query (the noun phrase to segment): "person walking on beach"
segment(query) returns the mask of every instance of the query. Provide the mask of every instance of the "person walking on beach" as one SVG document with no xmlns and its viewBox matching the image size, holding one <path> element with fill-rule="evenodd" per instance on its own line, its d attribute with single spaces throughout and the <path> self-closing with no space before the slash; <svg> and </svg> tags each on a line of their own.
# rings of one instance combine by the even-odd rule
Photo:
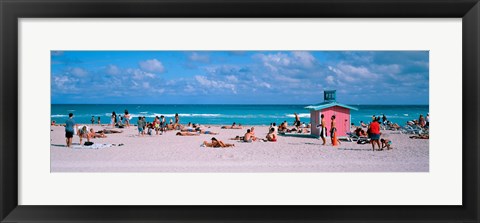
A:
<svg viewBox="0 0 480 223">
<path fill-rule="evenodd" d="M 380 142 L 380 129 L 379 118 L 376 118 L 378 119 L 374 121 L 370 124 L 369 133 L 371 140 L 372 148 L 374 152 L 375 150 L 375 142 L 378 146 L 379 150 L 381 149 Z"/>
<path fill-rule="evenodd" d="M 331 118 L 331 125 L 330 134 L 331 138 L 332 146 L 336 146 L 338 145 L 338 141 L 336 131 L 337 131 L 336 128 L 335 116 L 334 114 Z"/>
<path fill-rule="evenodd" d="M 129 110 L 125 110 L 124 112 L 125 124 L 127 128 L 130 127 L 130 119 L 131 117 L 128 111 Z"/>
<path fill-rule="evenodd" d="M 98 125 L 101 125 L 101 118 L 99 116 L 97 121 Z"/>
<path fill-rule="evenodd" d="M 295 119 L 294 126 L 298 127 L 296 128 L 298 129 L 299 128 L 301 124 L 300 119 L 297 113 L 294 113 Z"/>
<path fill-rule="evenodd" d="M 65 128 L 66 146 L 69 147 L 73 144 L 72 143 L 74 133 L 74 129 L 76 126 L 76 124 L 73 118 L 73 113 L 69 113 L 69 119 L 66 120 L 65 124 Z"/>
<path fill-rule="evenodd" d="M 95 119 L 93 115 L 91 119 L 91 124 L 94 125 L 95 121 Z"/>
</svg>

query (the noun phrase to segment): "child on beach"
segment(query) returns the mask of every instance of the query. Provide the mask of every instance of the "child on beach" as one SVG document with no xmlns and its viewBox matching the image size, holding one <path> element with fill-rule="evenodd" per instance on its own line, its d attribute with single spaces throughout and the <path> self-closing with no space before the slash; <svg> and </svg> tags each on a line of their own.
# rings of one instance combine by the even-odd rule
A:
<svg viewBox="0 0 480 223">
<path fill-rule="evenodd" d="M 387 150 L 393 149 L 392 148 L 391 146 L 392 142 L 391 140 L 382 138 L 381 141 L 382 146 L 381 149 L 385 148 L 386 146 L 387 148 Z"/>
<path fill-rule="evenodd" d="M 137 125 L 139 136 L 142 135 L 142 136 L 144 135 L 143 126 L 143 122 L 142 117 L 138 117 Z"/>
</svg>

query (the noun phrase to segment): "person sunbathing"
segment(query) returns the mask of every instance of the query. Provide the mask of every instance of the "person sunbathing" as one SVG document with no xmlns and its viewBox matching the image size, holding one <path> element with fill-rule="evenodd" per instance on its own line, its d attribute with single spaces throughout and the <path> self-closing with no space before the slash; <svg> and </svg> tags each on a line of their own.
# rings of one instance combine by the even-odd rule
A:
<svg viewBox="0 0 480 223">
<path fill-rule="evenodd" d="M 360 122 L 361 126 L 361 127 L 365 128 L 369 127 L 362 121 Z"/>
<path fill-rule="evenodd" d="M 206 141 L 205 140 L 203 144 L 205 147 L 209 147 L 220 148 L 218 147 L 224 148 L 229 147 L 233 147 L 236 145 L 234 144 L 226 144 L 223 142 L 219 140 L 218 140 L 214 137 L 211 139 L 211 143 L 209 143 Z"/>
<path fill-rule="evenodd" d="M 389 126 L 391 129 L 398 130 L 402 127 L 400 126 L 396 123 L 392 123 L 394 124 L 389 124 Z"/>
<path fill-rule="evenodd" d="M 121 130 L 120 130 L 105 129 L 95 132 L 100 134 L 102 133 L 107 134 L 122 133 L 124 132 Z"/>
<path fill-rule="evenodd" d="M 274 142 L 278 141 L 277 140 L 277 137 L 275 133 L 275 129 L 273 128 L 272 127 L 269 131 L 269 132 L 266 137 L 267 141 Z"/>
<path fill-rule="evenodd" d="M 184 132 L 177 132 L 176 136 L 199 136 L 199 135 L 198 133 Z"/>
<path fill-rule="evenodd" d="M 199 132 L 201 134 L 206 134 L 217 135 L 220 133 L 213 132 L 209 130 L 205 130 L 199 129 L 196 131 Z"/>
<path fill-rule="evenodd" d="M 237 136 L 234 138 L 230 138 L 230 140 L 243 140 L 244 138 L 245 137 Z"/>
<path fill-rule="evenodd" d="M 233 126 L 222 126 L 221 129 L 241 129 L 244 128 L 240 125 L 237 126 L 235 122 L 231 125 Z"/>
<path fill-rule="evenodd" d="M 410 136 L 410 138 L 415 139 L 429 139 L 429 135 L 427 134 L 420 134 L 422 135 L 418 135 Z"/>
<path fill-rule="evenodd" d="M 106 134 L 102 132 L 100 133 L 95 133 L 94 129 L 92 128 L 91 128 L 88 134 L 89 134 L 90 138 L 105 138 L 108 136 L 104 135 Z"/>
</svg>

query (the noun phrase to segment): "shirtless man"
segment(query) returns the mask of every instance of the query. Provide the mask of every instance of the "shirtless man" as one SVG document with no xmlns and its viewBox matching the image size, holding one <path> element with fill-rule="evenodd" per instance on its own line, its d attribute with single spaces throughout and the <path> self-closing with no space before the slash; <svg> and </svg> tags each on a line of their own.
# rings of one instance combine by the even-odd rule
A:
<svg viewBox="0 0 480 223">
<path fill-rule="evenodd" d="M 247 133 L 244 136 L 244 142 L 251 142 L 256 140 L 256 137 L 251 133 L 251 129 L 247 129 Z"/>
<path fill-rule="evenodd" d="M 226 144 L 219 140 L 218 140 L 214 137 L 210 140 L 212 140 L 211 143 L 209 143 L 206 141 L 204 141 L 203 145 L 207 147 L 217 147 L 215 148 L 222 147 L 222 148 L 229 147 L 233 147 L 236 145 L 232 144 Z"/>
<path fill-rule="evenodd" d="M 321 122 L 320 126 L 316 126 L 318 127 L 317 128 L 319 127 L 320 128 L 320 136 L 322 140 L 322 145 L 325 145 L 326 143 L 326 138 L 325 140 L 326 134 L 326 124 L 324 118 L 324 114 L 321 114 Z"/>
<path fill-rule="evenodd" d="M 300 127 L 301 123 L 300 124 L 300 119 L 297 113 L 294 113 L 295 117 L 294 127 L 295 125 L 298 129 Z"/>
</svg>

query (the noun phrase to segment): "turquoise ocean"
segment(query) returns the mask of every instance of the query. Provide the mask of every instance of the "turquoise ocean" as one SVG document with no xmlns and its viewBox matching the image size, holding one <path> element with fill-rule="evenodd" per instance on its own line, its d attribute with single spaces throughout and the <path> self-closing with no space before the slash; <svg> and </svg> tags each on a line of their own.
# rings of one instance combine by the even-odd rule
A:
<svg viewBox="0 0 480 223">
<path fill-rule="evenodd" d="M 186 123 L 190 122 L 204 124 L 225 125 L 229 125 L 235 122 L 244 125 L 268 125 L 273 122 L 279 123 L 286 121 L 289 123 L 293 123 L 295 112 L 299 114 L 302 122 L 309 123 L 309 119 L 310 115 L 308 110 L 303 107 L 308 105 L 216 105 L 156 105 L 150 104 L 146 105 L 134 104 L 117 105 L 109 104 L 51 104 L 51 120 L 54 120 L 58 123 L 64 123 L 67 118 L 69 113 L 74 113 L 74 118 L 77 123 L 90 123 L 91 117 L 94 116 L 96 121 L 99 116 L 102 124 L 108 124 L 113 111 L 123 116 L 125 110 L 128 110 L 132 117 L 133 124 L 135 123 L 139 116 L 145 116 L 148 121 L 152 121 L 155 116 L 163 115 L 167 117 L 167 122 L 174 117 L 175 113 L 179 114 L 181 123 Z M 385 114 L 388 120 L 403 125 L 409 120 L 418 119 L 420 114 L 426 115 L 429 111 L 429 105 L 350 105 L 358 108 L 358 111 L 351 110 L 352 123 L 358 125 L 360 121 L 369 122 L 373 114 L 378 116 Z"/>
</svg>

